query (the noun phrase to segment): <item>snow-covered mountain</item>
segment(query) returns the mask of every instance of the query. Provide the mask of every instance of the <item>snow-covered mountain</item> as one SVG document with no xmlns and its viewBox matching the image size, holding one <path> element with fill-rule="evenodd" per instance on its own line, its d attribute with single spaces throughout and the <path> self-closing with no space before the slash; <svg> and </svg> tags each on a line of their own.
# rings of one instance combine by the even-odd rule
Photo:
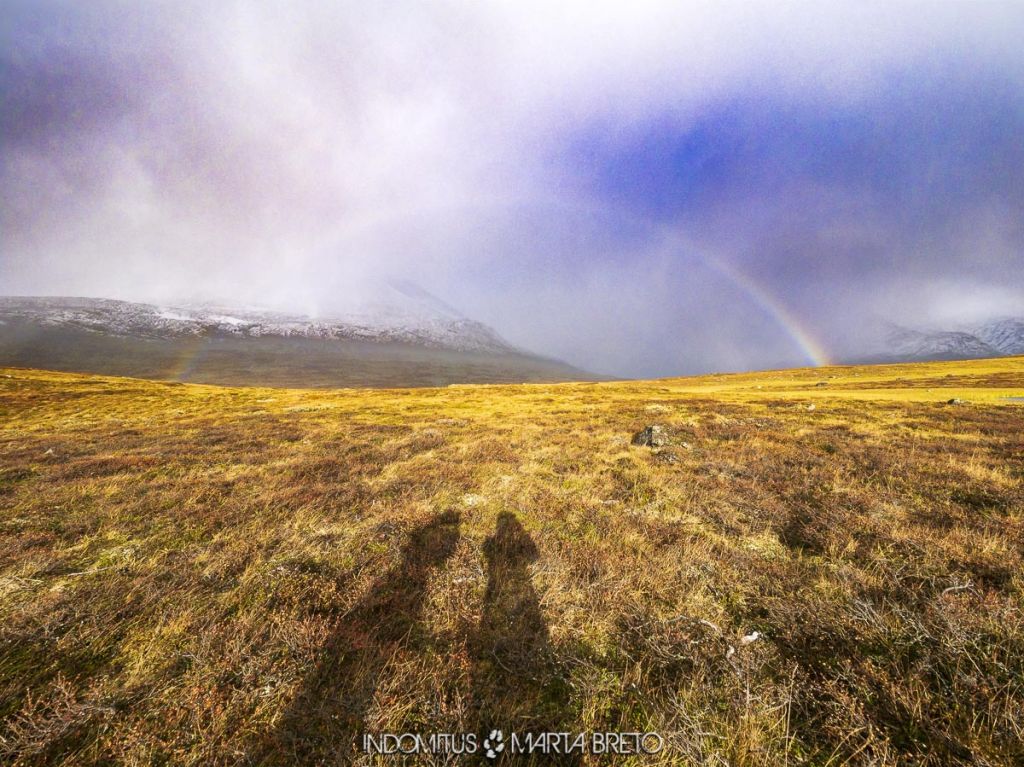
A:
<svg viewBox="0 0 1024 767">
<path fill-rule="evenodd" d="M 985 323 L 974 328 L 974 334 L 983 341 L 1003 354 L 1008 355 L 1024 355 L 1024 318 L 1004 318 Z"/>
<path fill-rule="evenodd" d="M 416 286 L 406 283 L 391 282 L 378 287 L 371 299 L 362 302 L 348 311 L 315 317 L 250 307 L 181 304 L 161 305 L 92 298 L 0 298 L 0 322 L 29 322 L 52 327 L 64 326 L 106 334 L 152 339 L 197 336 L 267 337 L 291 337 L 358 340 L 408 344 L 459 351 L 505 353 L 518 351 L 486 325 L 467 318 Z"/>
<path fill-rule="evenodd" d="M 1024 319 L 1014 318 L 1003 318 L 969 326 L 946 329 L 911 329 L 901 326 L 889 325 L 883 347 L 879 356 L 901 360 L 971 359 L 1024 354 Z"/>
<path fill-rule="evenodd" d="M 1000 356 L 1000 352 L 971 333 L 960 331 L 921 331 L 904 328 L 893 328 L 887 337 L 887 352 L 900 359 L 917 360 L 962 359 L 983 358 Z"/>
<path fill-rule="evenodd" d="M 0 298 L 0 365 L 217 384 L 302 387 L 371 386 L 401 387 L 477 383 L 508 383 L 593 380 L 594 375 L 511 346 L 488 326 L 468 318 L 416 286 L 391 281 L 359 292 L 359 302 L 348 302 L 346 311 L 301 314 L 251 307 L 184 304 L 148 304 L 93 298 Z"/>
</svg>

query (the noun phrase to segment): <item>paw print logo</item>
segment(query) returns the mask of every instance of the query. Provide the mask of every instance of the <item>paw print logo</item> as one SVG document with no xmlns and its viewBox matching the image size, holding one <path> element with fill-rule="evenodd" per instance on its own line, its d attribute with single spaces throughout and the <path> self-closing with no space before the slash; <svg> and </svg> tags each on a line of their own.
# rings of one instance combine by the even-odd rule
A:
<svg viewBox="0 0 1024 767">
<path fill-rule="evenodd" d="M 492 730 L 484 741 L 483 746 L 487 757 L 491 759 L 496 759 L 499 754 L 504 750 L 505 746 L 502 730 Z"/>
</svg>

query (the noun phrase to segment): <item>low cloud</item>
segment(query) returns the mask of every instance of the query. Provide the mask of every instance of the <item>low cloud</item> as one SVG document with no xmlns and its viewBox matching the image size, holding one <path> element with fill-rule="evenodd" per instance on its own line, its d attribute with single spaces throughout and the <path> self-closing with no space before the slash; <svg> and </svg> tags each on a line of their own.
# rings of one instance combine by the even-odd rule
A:
<svg viewBox="0 0 1024 767">
<path fill-rule="evenodd" d="M 880 315 L 906 322 L 952 322 L 1024 306 L 1020 206 L 1024 199 L 1024 57 L 1019 46 L 1024 20 L 1019 4 L 741 3 L 677 8 L 678 4 L 526 3 L 152 3 L 135 9 L 115 2 L 7 4 L 0 42 L 0 290 L 7 293 L 79 294 L 161 300 L 225 298 L 316 311 L 345 306 L 368 275 L 407 276 L 526 347 L 607 373 L 650 375 L 807 363 L 807 337 L 839 355 L 855 348 L 862 317 Z"/>
</svg>

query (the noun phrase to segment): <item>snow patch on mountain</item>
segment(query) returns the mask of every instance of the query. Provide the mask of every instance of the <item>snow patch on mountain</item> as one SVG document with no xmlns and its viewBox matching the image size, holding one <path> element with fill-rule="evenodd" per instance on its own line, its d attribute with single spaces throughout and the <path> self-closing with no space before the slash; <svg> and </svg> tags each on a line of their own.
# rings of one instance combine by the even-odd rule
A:
<svg viewBox="0 0 1024 767">
<path fill-rule="evenodd" d="M 946 329 L 914 329 L 890 324 L 885 335 L 884 356 L 905 360 L 969 359 L 1024 354 L 1024 318 L 1001 318 L 973 325 Z"/>
<path fill-rule="evenodd" d="M 1003 354 L 1010 355 L 1024 355 L 1024 319 L 1018 318 L 1001 318 L 975 327 L 974 332 L 976 336 Z"/>
<path fill-rule="evenodd" d="M 214 305 L 157 305 L 106 299 L 49 297 L 0 298 L 0 321 L 28 322 L 51 326 L 68 326 L 100 333 L 150 338 L 205 336 L 263 337 L 267 336 L 359 340 L 386 343 L 403 343 L 450 350 L 498 353 L 521 353 L 486 325 L 466 318 L 449 306 L 417 287 L 406 283 L 389 283 L 346 311 L 326 313 L 316 317 L 272 310 Z"/>
</svg>

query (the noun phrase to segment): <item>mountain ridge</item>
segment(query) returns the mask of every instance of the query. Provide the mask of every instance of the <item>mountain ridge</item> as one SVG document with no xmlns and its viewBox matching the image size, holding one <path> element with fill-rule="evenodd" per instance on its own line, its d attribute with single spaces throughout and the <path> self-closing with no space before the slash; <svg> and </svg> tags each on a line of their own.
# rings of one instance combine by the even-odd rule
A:
<svg viewBox="0 0 1024 767">
<path fill-rule="evenodd" d="M 876 361 L 924 361 L 963 360 L 1012 356 L 1024 354 L 1024 319 L 1013 317 L 1002 317 L 976 323 L 953 325 L 945 328 L 909 327 L 893 323 L 886 323 L 874 348 L 873 352 L 861 358 Z"/>
<path fill-rule="evenodd" d="M 510 344 L 487 325 L 453 313 L 446 316 L 439 313 L 391 311 L 336 313 L 315 317 L 293 312 L 209 303 L 200 304 L 131 302 L 118 299 L 50 296 L 0 297 L 0 320 L 20 319 L 39 322 L 46 325 L 68 325 L 99 332 L 160 338 L 170 336 L 225 335 L 245 337 L 276 336 L 399 342 L 464 351 L 516 352 L 520 350 Z"/>
<path fill-rule="evenodd" d="M 79 372 L 228 385 L 257 385 L 298 387 L 411 387 L 474 383 L 512 383 L 598 380 L 599 376 L 513 346 L 489 326 L 467 318 L 423 291 L 401 299 L 369 302 L 347 313 L 335 312 L 316 317 L 297 313 L 250 307 L 144 303 L 81 297 L 0 297 L 0 364 Z"/>
</svg>

